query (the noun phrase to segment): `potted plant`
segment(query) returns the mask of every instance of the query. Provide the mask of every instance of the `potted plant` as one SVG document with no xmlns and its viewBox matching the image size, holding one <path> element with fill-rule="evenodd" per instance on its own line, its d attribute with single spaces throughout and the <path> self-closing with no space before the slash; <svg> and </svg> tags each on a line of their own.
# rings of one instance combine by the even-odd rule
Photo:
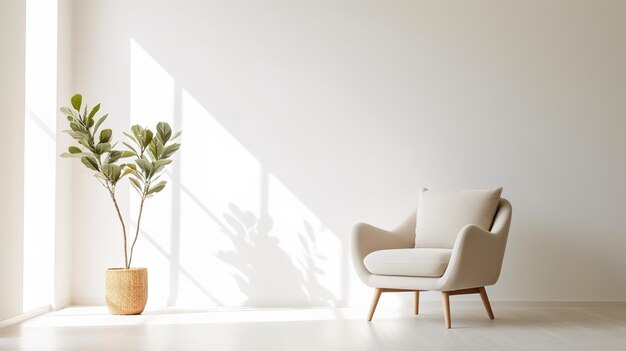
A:
<svg viewBox="0 0 626 351">
<path fill-rule="evenodd" d="M 121 225 L 123 239 L 124 267 L 106 269 L 105 294 L 107 306 L 112 314 L 141 314 L 147 301 L 148 276 L 146 268 L 135 268 L 131 266 L 135 245 L 139 235 L 143 209 L 146 200 L 162 190 L 166 184 L 166 180 L 159 180 L 166 166 L 172 162 L 171 158 L 181 145 L 173 141 L 181 135 L 180 131 L 173 134 L 170 126 L 164 122 L 159 122 L 156 127 L 156 133 L 149 129 L 136 125 L 132 126 L 129 133 L 123 133 L 129 140 L 122 142 L 126 149 L 122 150 L 115 149 L 118 143 L 112 143 L 112 129 L 100 129 L 108 114 L 103 115 L 96 119 L 101 104 L 96 105 L 91 109 L 82 104 L 82 95 L 76 94 L 71 99 L 71 107 L 63 107 L 59 110 L 68 120 L 70 129 L 65 131 L 78 143 L 69 147 L 68 151 L 60 156 L 79 158 L 83 165 L 94 172 L 96 178 L 107 191 L 112 201 Z M 126 177 L 140 197 L 140 203 L 136 229 L 129 249 L 129 238 L 124 220 L 116 198 L 117 185 Z"/>
</svg>

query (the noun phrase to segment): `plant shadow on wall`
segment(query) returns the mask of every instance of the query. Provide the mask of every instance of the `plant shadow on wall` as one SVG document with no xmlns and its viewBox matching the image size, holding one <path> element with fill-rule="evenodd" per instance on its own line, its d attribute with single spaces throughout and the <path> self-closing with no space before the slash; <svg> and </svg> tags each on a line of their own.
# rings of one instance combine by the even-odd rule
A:
<svg viewBox="0 0 626 351">
<path fill-rule="evenodd" d="M 210 101 L 206 92 L 198 91 L 201 101 L 189 91 L 185 80 L 175 67 L 165 67 L 131 37 L 131 111 L 157 117 L 165 111 L 174 111 L 171 119 L 172 125 L 185 130 L 185 144 L 190 146 L 181 151 L 180 160 L 171 171 L 171 200 L 158 209 L 160 222 L 142 230 L 142 235 L 151 234 L 148 240 L 158 254 L 143 256 L 144 260 L 161 264 L 164 270 L 169 267 L 169 279 L 162 275 L 158 276 L 161 282 L 169 285 L 168 304 L 201 302 L 219 306 L 333 306 L 341 294 L 346 295 L 346 275 L 341 238 L 331 230 L 274 174 L 266 168 L 266 162 L 251 152 L 245 144 L 209 112 Z M 169 234 L 162 229 L 168 226 L 172 229 Z"/>
<path fill-rule="evenodd" d="M 285 303 L 307 301 L 310 306 L 331 306 L 334 295 L 318 281 L 317 275 L 325 272 L 316 265 L 316 260 L 324 260 L 326 257 L 315 253 L 316 237 L 315 233 L 309 222 L 303 221 L 305 233 L 297 232 L 298 238 L 302 246 L 301 259 L 295 262 L 290 254 L 285 251 L 280 245 L 279 239 L 271 235 L 274 222 L 272 218 L 266 215 L 258 217 L 252 212 L 243 210 L 230 202 L 229 211 L 222 214 L 227 225 L 222 227 L 222 231 L 232 242 L 234 250 L 217 252 L 217 257 L 238 270 L 233 276 L 241 291 L 248 297 L 243 306 L 255 306 L 280 305 Z"/>
</svg>

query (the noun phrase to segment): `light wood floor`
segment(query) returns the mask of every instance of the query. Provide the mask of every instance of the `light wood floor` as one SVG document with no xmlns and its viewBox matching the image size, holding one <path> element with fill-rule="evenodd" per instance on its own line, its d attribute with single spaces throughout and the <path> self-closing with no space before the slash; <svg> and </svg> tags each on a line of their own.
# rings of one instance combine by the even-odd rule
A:
<svg viewBox="0 0 626 351">
<path fill-rule="evenodd" d="M 440 305 L 429 304 L 420 308 L 420 315 L 415 316 L 410 308 L 404 310 L 379 308 L 373 321 L 366 322 L 367 309 L 258 310 L 254 311 L 212 311 L 171 309 L 145 312 L 142 316 L 121 317 L 108 315 L 104 307 L 74 307 L 55 312 L 0 330 L 0 350 L 236 350 L 463 350 L 626 350 L 626 307 L 515 307 L 494 305 L 495 321 L 486 317 L 483 305 L 477 304 L 461 306 L 452 304 L 453 329 L 445 329 Z"/>
</svg>

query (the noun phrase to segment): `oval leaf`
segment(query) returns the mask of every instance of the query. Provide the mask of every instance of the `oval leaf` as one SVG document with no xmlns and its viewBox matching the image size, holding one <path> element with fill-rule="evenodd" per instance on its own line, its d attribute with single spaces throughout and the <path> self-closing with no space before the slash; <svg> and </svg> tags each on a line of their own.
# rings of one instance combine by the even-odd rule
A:
<svg viewBox="0 0 626 351">
<path fill-rule="evenodd" d="M 139 167 L 143 170 L 147 177 L 148 176 L 149 176 L 153 170 L 151 162 L 144 158 L 143 158 L 135 160 L 135 161 Z"/>
<path fill-rule="evenodd" d="M 111 150 L 111 144 L 109 143 L 100 143 L 96 145 L 96 153 L 100 155 Z"/>
<path fill-rule="evenodd" d="M 94 157 L 90 156 L 83 156 L 82 158 L 81 156 L 81 161 L 86 167 L 95 171 L 99 171 L 98 166 L 97 160 Z"/>
<path fill-rule="evenodd" d="M 164 145 L 170 139 L 172 132 L 171 128 L 168 123 L 164 122 L 159 122 L 156 129 L 160 139 Z"/>
<path fill-rule="evenodd" d="M 71 103 L 74 108 L 75 109 L 79 111 L 82 103 L 82 95 L 78 94 L 75 94 L 71 99 Z"/>
<path fill-rule="evenodd" d="M 111 138 L 112 134 L 112 130 L 110 129 L 103 129 L 100 134 L 100 143 L 104 143 L 108 142 Z"/>
<path fill-rule="evenodd" d="M 132 185 L 139 193 L 141 195 L 143 194 L 143 190 L 140 182 L 136 178 L 130 177 L 129 179 Z"/>
<path fill-rule="evenodd" d="M 98 119 L 98 120 L 95 124 L 94 132 L 95 134 L 98 130 L 98 129 L 100 126 L 108 116 L 108 114 L 106 114 L 104 115 Z"/>
<path fill-rule="evenodd" d="M 150 188 L 147 193 L 147 195 L 150 195 L 162 191 L 166 184 L 166 181 L 161 181 L 151 187 Z"/>
<path fill-rule="evenodd" d="M 153 133 L 151 130 L 147 129 L 145 129 L 142 142 L 144 148 L 148 146 L 151 142 L 153 138 Z"/>
<path fill-rule="evenodd" d="M 88 117 L 90 120 L 93 120 L 94 117 L 97 112 L 99 111 L 100 107 L 100 103 L 93 107 L 93 108 L 89 114 Z"/>
<path fill-rule="evenodd" d="M 180 145 L 179 143 L 176 143 L 169 145 L 164 148 L 162 153 L 161 158 L 168 158 L 174 154 L 180 147 Z"/>
</svg>

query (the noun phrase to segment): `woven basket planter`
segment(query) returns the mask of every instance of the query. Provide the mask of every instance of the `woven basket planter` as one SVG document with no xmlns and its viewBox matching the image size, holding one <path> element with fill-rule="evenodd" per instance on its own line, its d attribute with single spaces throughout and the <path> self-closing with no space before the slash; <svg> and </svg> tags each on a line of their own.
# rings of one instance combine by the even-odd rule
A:
<svg viewBox="0 0 626 351">
<path fill-rule="evenodd" d="M 148 289 L 148 277 L 147 268 L 132 268 L 128 269 L 118 268 L 109 268 L 106 272 L 105 293 L 106 303 L 111 314 L 118 315 L 128 315 L 141 314 L 145 307 L 147 301 Z"/>
</svg>

